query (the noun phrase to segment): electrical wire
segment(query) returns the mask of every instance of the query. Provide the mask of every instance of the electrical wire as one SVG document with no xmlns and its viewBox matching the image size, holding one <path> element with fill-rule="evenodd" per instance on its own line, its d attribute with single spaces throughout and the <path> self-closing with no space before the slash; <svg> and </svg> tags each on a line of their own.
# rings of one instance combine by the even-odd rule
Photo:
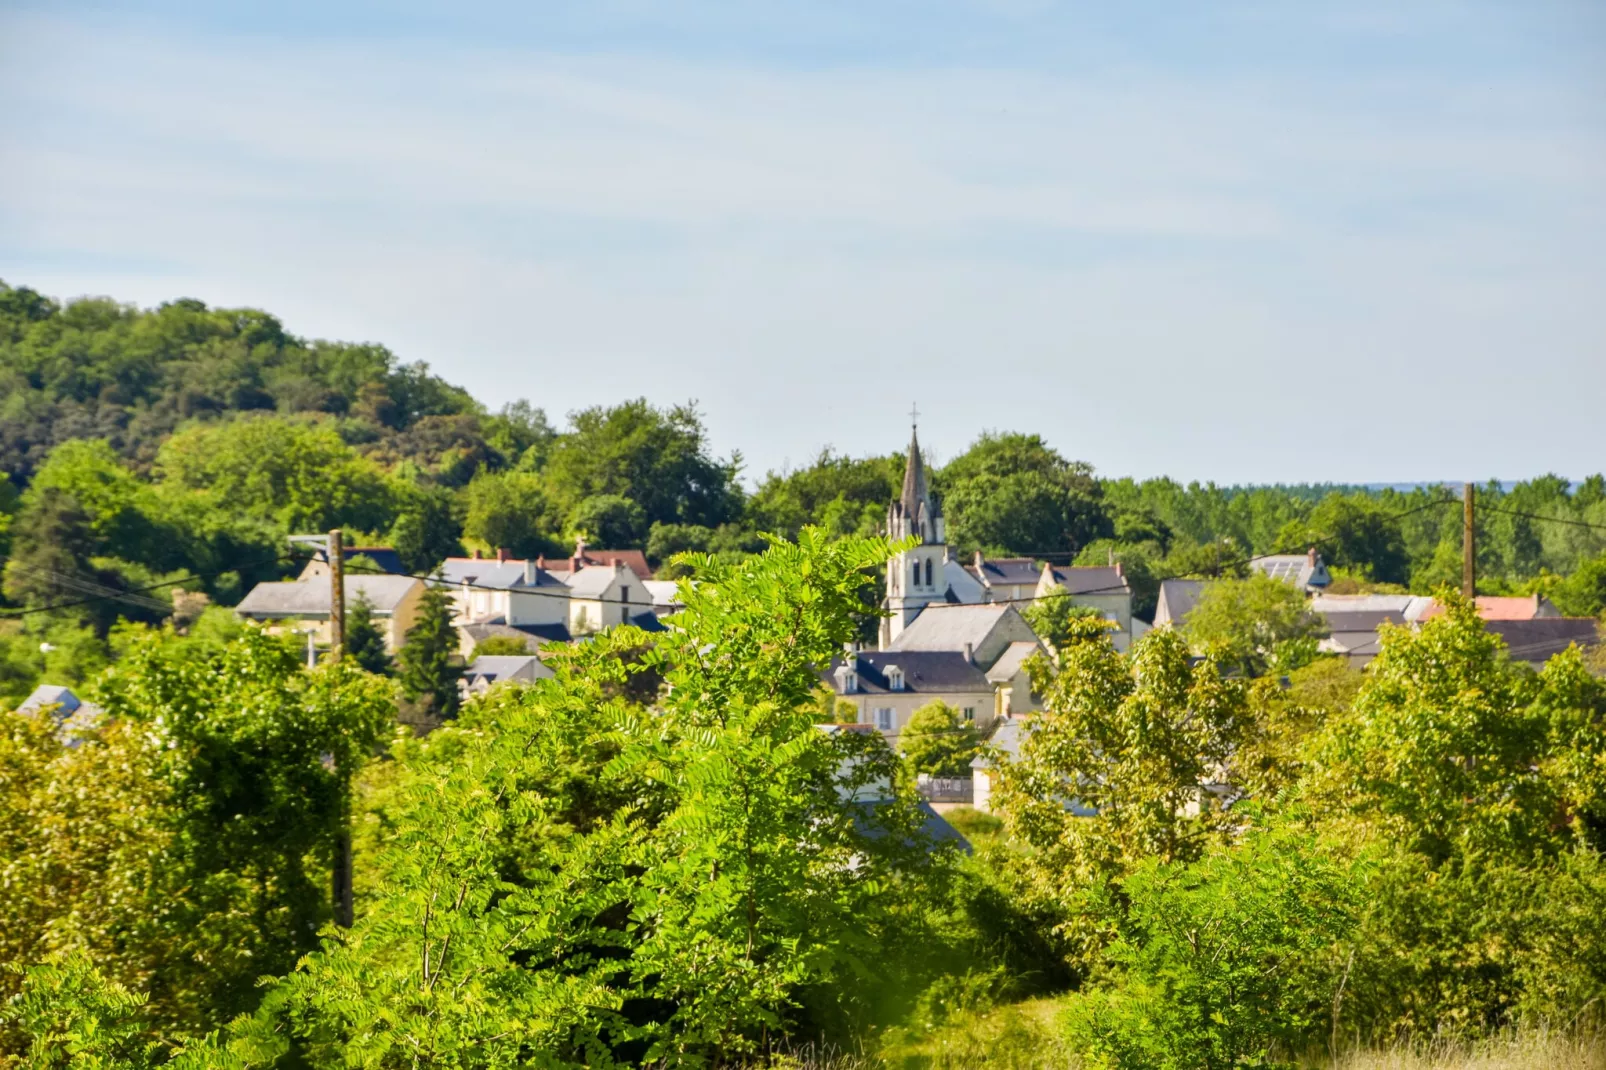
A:
<svg viewBox="0 0 1606 1070">
<path fill-rule="evenodd" d="M 1606 525 L 1598 524 L 1569 518 L 1545 516 L 1522 511 L 1506 509 L 1495 506 L 1482 505 L 1477 507 L 1479 511 L 1488 512 L 1517 517 L 1584 528 L 1599 531 L 1606 532 Z"/>
<path fill-rule="evenodd" d="M 24 609 L 4 611 L 9 619 L 84 605 L 102 601 L 122 600 L 125 596 L 169 587 L 242 569 L 258 567 L 262 565 L 290 560 L 301 560 L 292 556 L 280 555 L 275 557 L 204 572 L 193 573 L 187 576 L 169 580 L 113 594 L 104 594 L 71 601 Z M 162 608 L 171 608 L 163 604 Z"/>
</svg>

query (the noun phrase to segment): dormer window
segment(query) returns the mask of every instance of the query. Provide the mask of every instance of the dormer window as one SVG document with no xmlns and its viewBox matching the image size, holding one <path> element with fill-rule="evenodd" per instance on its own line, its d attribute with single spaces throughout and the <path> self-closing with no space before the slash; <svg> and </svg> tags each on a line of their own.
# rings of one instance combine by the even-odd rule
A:
<svg viewBox="0 0 1606 1070">
<path fill-rule="evenodd" d="M 834 674 L 837 684 L 837 691 L 842 694 L 851 694 L 857 691 L 857 674 L 852 668 L 844 664 L 836 669 Z"/>
<path fill-rule="evenodd" d="M 905 689 L 905 680 L 903 672 L 898 666 L 887 666 L 886 673 L 889 690 L 901 692 Z"/>
</svg>

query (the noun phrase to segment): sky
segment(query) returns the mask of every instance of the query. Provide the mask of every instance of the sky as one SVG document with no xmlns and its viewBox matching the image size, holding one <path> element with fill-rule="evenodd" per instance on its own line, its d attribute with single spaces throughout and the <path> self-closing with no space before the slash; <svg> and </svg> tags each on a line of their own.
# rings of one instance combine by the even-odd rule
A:
<svg viewBox="0 0 1606 1070">
<path fill-rule="evenodd" d="M 643 395 L 661 405 L 696 399 L 718 452 L 741 451 L 748 479 L 811 460 L 823 446 L 854 455 L 900 451 L 917 403 L 922 441 L 939 463 L 988 430 L 1032 432 L 1104 474 L 1242 482 L 1459 480 L 1585 474 L 1606 468 L 1606 4 L 1584 0 L 1072 4 L 1038 0 L 591 1 L 488 4 L 311 0 L 201 4 L 169 0 L 0 2 L 0 279 L 64 298 L 96 293 L 147 306 L 182 296 L 269 310 L 300 336 L 380 343 L 468 388 L 491 409 L 524 397 L 554 416 Z"/>
</svg>

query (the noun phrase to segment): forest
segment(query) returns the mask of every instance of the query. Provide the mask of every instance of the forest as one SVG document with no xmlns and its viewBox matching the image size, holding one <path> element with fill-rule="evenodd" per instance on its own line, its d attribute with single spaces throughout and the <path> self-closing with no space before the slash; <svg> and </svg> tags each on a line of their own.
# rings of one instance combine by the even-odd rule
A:
<svg viewBox="0 0 1606 1070">
<path fill-rule="evenodd" d="M 298 340 L 266 314 L 179 301 L 144 311 L 97 298 L 61 304 L 24 288 L 0 288 L 0 456 L 4 459 L 0 709 L 43 680 L 72 684 L 105 712 L 90 723 L 0 711 L 0 1067 L 157 1067 L 1066 1066 L 1140 1068 L 1347 1066 L 1355 1052 L 1544 1034 L 1595 1044 L 1606 984 L 1606 685 L 1599 653 L 1570 649 L 1536 670 L 1510 655 L 1460 594 L 1460 503 L 1443 488 L 1235 487 L 1104 478 L 1028 433 L 991 431 L 933 473 L 957 551 L 1124 565 L 1141 608 L 1166 576 L 1220 577 L 1213 611 L 1118 651 L 1098 619 L 1046 606 L 1033 620 L 1048 647 L 1029 664 L 1041 708 L 1012 761 L 945 709 L 922 710 L 895 748 L 822 710 L 821 671 L 860 631 L 885 561 L 900 549 L 877 530 L 902 475 L 902 455 L 851 459 L 826 450 L 809 466 L 744 483 L 740 458 L 714 456 L 695 405 L 629 400 L 551 420 L 528 401 L 495 411 L 381 348 Z M 397 724 L 409 668 L 333 657 L 309 669 L 299 646 L 228 612 L 251 583 L 296 572 L 286 536 L 338 526 L 426 571 L 465 548 L 563 554 L 572 543 L 643 548 L 684 604 L 660 632 L 622 625 L 545 653 L 553 678 L 485 693 L 427 735 Z M 1480 592 L 1545 592 L 1568 614 L 1600 616 L 1606 606 L 1606 481 L 1600 476 L 1481 486 Z M 1254 554 L 1320 547 L 1341 590 L 1434 592 L 1446 610 L 1415 628 L 1384 626 L 1381 655 L 1363 672 L 1316 652 L 1297 591 L 1246 569 Z M 995 759 L 994 811 L 949 813 L 965 844 L 934 834 L 915 781 Z M 352 874 L 349 917 L 336 889 Z"/>
</svg>

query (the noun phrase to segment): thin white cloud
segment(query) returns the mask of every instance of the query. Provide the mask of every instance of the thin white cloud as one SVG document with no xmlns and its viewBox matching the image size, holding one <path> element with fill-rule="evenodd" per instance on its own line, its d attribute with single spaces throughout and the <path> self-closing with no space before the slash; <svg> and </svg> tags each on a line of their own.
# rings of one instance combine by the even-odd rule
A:
<svg viewBox="0 0 1606 1070">
<path fill-rule="evenodd" d="M 824 441 L 855 451 L 892 449 L 911 395 L 930 413 L 928 438 L 949 455 L 985 426 L 1035 430 L 1109 470 L 1220 478 L 1404 478 L 1466 471 L 1512 475 L 1602 453 L 1582 397 L 1606 389 L 1606 316 L 1588 300 L 1606 280 L 1602 114 L 1572 103 L 1563 84 L 1503 79 L 1500 85 L 1388 72 L 1335 84 L 1253 73 L 1192 80 L 1137 70 L 1058 73 L 952 68 L 790 70 L 652 58 L 390 45 L 259 42 L 115 24 L 12 19 L 32 45 L 0 80 L 0 105 L 16 120 L 0 172 L 1 276 L 69 294 L 95 289 L 148 302 L 182 294 L 272 308 L 300 333 L 385 341 L 408 359 L 426 358 L 494 405 L 520 395 L 558 411 L 628 396 L 701 397 L 721 445 L 741 448 L 757 470 L 808 457 Z M 1548 443 L 1464 439 L 1454 407 L 1538 404 L 1555 407 Z M 1365 399 L 1341 439 L 1312 439 L 1312 409 Z"/>
</svg>

